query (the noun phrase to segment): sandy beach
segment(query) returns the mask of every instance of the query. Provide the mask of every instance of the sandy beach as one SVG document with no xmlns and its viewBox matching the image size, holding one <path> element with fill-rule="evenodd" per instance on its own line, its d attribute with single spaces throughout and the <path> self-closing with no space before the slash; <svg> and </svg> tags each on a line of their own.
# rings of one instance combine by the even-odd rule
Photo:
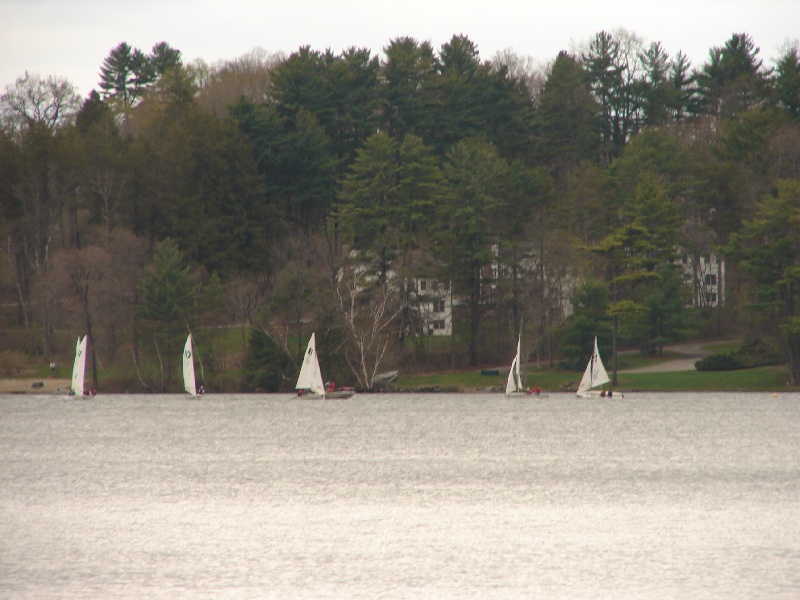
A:
<svg viewBox="0 0 800 600">
<path fill-rule="evenodd" d="M 13 379 L 0 379 L 0 394 L 19 393 L 41 394 L 42 393 L 54 393 L 60 390 L 65 392 L 69 390 L 71 380 L 64 378 L 48 378 L 44 379 L 38 378 L 15 378 Z"/>
</svg>

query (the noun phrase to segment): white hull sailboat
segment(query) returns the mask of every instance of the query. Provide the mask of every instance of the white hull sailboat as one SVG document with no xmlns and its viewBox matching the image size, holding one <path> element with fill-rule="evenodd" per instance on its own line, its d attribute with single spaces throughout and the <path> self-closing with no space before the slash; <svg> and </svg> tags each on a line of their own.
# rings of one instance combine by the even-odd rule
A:
<svg viewBox="0 0 800 600">
<path fill-rule="evenodd" d="M 320 367 L 316 351 L 315 338 L 315 333 L 312 333 L 306 350 L 301 368 L 295 388 L 298 392 L 297 397 L 305 399 L 340 399 L 349 398 L 354 395 L 354 391 L 350 389 L 344 388 L 340 390 L 330 389 L 323 383 Z"/>
<path fill-rule="evenodd" d="M 195 377 L 192 342 L 192 336 L 190 333 L 187 338 L 183 352 L 183 372 L 184 388 L 187 394 L 193 397 L 197 397 L 197 391 Z"/>
<path fill-rule="evenodd" d="M 522 387 L 520 372 L 520 357 L 521 335 L 518 339 L 516 354 L 512 362 L 507 381 L 505 392 L 505 397 L 516 396 L 521 396 L 526 394 Z"/>
<path fill-rule="evenodd" d="M 607 373 L 600 356 L 596 337 L 595 336 L 593 352 L 590 358 L 577 391 L 576 395 L 581 398 L 602 397 L 604 393 L 594 388 L 607 384 L 610 380 Z"/>
<path fill-rule="evenodd" d="M 70 396 L 86 396 L 84 390 L 85 368 L 87 341 L 87 336 L 79 337 L 76 343 L 76 347 L 70 391 Z"/>
<path fill-rule="evenodd" d="M 518 340 L 515 358 L 513 359 L 506 384 L 505 397 L 535 395 L 540 396 L 542 395 L 538 387 L 534 390 L 524 389 L 522 385 L 520 372 L 521 356 L 521 335 Z"/>
</svg>

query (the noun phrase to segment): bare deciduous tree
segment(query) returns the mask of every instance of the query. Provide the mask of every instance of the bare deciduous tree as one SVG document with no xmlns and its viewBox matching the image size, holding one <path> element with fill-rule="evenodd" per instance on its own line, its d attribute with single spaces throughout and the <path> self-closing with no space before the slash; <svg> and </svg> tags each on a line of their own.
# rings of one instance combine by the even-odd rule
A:
<svg viewBox="0 0 800 600">
<path fill-rule="evenodd" d="M 43 124 L 52 130 L 72 121 L 80 108 L 81 100 L 74 87 L 68 80 L 50 75 L 45 80 L 37 74 L 26 73 L 17 79 L 14 85 L 7 86 L 6 91 L 0 98 L 0 115 L 7 128 L 14 133 L 19 133 L 34 124 Z"/>
<path fill-rule="evenodd" d="M 226 117 L 228 113 L 228 106 L 242 97 L 246 98 L 258 104 L 268 101 L 272 68 L 286 57 L 281 53 L 269 53 L 262 49 L 257 48 L 250 52 L 234 60 L 223 62 L 211 69 L 204 65 L 196 65 L 200 90 L 197 101 L 200 106 L 220 117 Z"/>
<path fill-rule="evenodd" d="M 336 290 L 339 311 L 348 339 L 348 347 L 344 353 L 348 363 L 362 388 L 368 390 L 372 389 L 381 363 L 390 345 L 391 325 L 404 308 L 397 291 L 392 288 L 390 282 L 383 282 L 369 275 L 365 269 L 353 268 L 341 271 Z"/>
</svg>

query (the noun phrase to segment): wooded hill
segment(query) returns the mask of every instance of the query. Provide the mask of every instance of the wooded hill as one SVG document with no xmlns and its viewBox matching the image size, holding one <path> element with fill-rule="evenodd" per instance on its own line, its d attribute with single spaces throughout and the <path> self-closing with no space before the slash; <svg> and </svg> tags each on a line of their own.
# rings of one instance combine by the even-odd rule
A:
<svg viewBox="0 0 800 600">
<path fill-rule="evenodd" d="M 325 375 L 369 389 L 377 372 L 400 367 L 404 372 L 509 362 L 521 327 L 527 360 L 582 366 L 596 333 L 606 356 L 622 345 L 657 353 L 663 344 L 689 336 L 737 335 L 779 342 L 795 383 L 800 381 L 800 323 L 795 296 L 800 280 L 800 54 L 795 43 L 766 67 L 749 35 L 737 33 L 694 68 L 681 52 L 671 58 L 658 42 L 645 47 L 631 32 L 599 33 L 573 54 L 562 52 L 543 68 L 509 52 L 483 61 L 473 40 L 457 35 L 439 49 L 410 38 L 393 39 L 379 54 L 353 47 L 339 54 L 303 47 L 287 57 L 254 53 L 220 65 L 184 64 L 180 52 L 161 42 L 148 53 L 121 43 L 102 62 L 98 90 L 81 100 L 68 80 L 25 73 L 1 97 L 0 196 L 2 212 L 3 357 L 21 354 L 68 360 L 78 333 L 88 334 L 94 386 L 177 390 L 178 353 L 188 330 L 194 333 L 206 389 L 291 389 L 308 335 L 315 329 Z M 415 283 L 421 279 L 441 282 L 453 292 L 453 337 L 420 336 L 430 300 Z M 724 260 L 726 290 L 721 306 L 691 306 L 692 266 L 711 255 Z"/>
</svg>

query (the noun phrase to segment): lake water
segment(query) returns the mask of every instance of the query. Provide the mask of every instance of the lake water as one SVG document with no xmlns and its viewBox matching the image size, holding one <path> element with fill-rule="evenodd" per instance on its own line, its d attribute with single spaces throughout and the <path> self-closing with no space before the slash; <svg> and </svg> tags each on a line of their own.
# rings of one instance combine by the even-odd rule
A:
<svg viewBox="0 0 800 600">
<path fill-rule="evenodd" d="M 91 401 L 42 396 L 0 396 L 0 598 L 637 598 L 800 598 L 800 394 L 747 394 L 633 394 L 620 399 L 580 400 L 568 395 L 506 399 L 501 394 L 363 395 L 344 401 L 297 401 L 286 395 L 207 395 L 196 401 L 177 396 L 99 396 Z"/>
</svg>

